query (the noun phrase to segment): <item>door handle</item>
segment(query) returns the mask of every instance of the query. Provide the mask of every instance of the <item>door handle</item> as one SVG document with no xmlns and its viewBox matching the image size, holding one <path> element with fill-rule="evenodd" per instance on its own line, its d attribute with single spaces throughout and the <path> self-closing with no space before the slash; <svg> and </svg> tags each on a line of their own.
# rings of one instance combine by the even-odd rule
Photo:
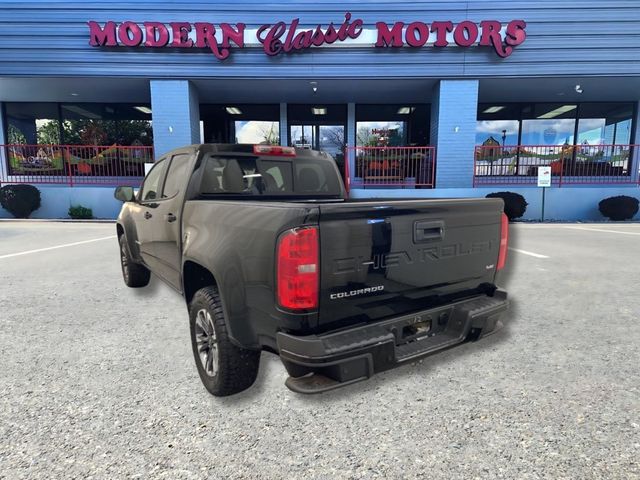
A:
<svg viewBox="0 0 640 480">
<path fill-rule="evenodd" d="M 165 215 L 165 218 L 167 222 L 171 223 L 177 220 L 177 218 L 174 214 L 170 213 L 169 213 Z"/>
<path fill-rule="evenodd" d="M 152 218 L 152 214 L 150 212 L 146 211 L 144 215 L 145 220 L 146 219 L 148 219 Z"/>
<path fill-rule="evenodd" d="M 429 242 L 427 241 L 441 240 L 444 236 L 444 221 L 419 221 L 414 223 L 414 243 Z"/>
</svg>

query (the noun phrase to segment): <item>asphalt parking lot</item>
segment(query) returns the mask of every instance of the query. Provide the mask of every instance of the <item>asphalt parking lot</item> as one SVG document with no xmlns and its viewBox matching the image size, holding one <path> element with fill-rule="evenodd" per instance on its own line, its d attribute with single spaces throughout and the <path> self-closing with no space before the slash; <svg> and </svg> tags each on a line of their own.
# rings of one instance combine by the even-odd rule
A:
<svg viewBox="0 0 640 480">
<path fill-rule="evenodd" d="M 0 478 L 422 478 L 556 478 L 640 478 L 640 353 L 640 224 L 520 224 L 512 226 L 508 268 L 502 280 L 513 302 L 503 330 L 495 335 L 376 376 L 369 381 L 317 396 L 302 396 L 285 389 L 285 370 L 275 355 L 263 354 L 259 379 L 248 392 L 222 399 L 212 398 L 200 384 L 190 349 L 186 310 L 181 297 L 155 279 L 145 290 L 126 289 L 121 278 L 114 224 L 2 221 L 0 233 Z"/>
</svg>

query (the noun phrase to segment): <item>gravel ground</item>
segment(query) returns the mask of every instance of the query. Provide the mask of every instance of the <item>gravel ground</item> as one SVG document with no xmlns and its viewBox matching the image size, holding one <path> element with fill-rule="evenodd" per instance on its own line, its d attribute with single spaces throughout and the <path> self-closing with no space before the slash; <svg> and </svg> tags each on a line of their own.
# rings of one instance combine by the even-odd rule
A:
<svg viewBox="0 0 640 480">
<path fill-rule="evenodd" d="M 511 247 L 550 257 L 542 259 L 512 250 L 502 283 L 514 301 L 503 330 L 493 336 L 378 375 L 369 381 L 317 396 L 301 396 L 285 389 L 286 372 L 275 355 L 263 354 L 259 379 L 249 391 L 223 400 L 210 397 L 199 381 L 190 350 L 186 310 L 181 298 L 154 278 L 146 290 L 128 290 L 121 280 L 115 238 L 18 256 L 8 254 L 113 235 L 113 224 L 32 223 L 0 222 L 0 465 L 0 478 L 294 478 L 478 478 L 533 479 L 640 478 L 639 316 L 640 225 L 517 225 L 512 228 Z"/>
</svg>

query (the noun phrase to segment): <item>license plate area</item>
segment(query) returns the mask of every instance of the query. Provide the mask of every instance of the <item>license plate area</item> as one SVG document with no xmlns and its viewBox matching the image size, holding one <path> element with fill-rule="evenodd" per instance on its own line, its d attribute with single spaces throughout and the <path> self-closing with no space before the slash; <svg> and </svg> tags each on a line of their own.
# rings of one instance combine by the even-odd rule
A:
<svg viewBox="0 0 640 480">
<path fill-rule="evenodd" d="M 448 307 L 443 309 L 414 315 L 400 319 L 387 326 L 388 330 L 394 335 L 396 346 L 406 345 L 406 344 L 423 340 L 446 332 L 450 326 L 450 322 L 452 315 L 452 308 Z"/>
</svg>

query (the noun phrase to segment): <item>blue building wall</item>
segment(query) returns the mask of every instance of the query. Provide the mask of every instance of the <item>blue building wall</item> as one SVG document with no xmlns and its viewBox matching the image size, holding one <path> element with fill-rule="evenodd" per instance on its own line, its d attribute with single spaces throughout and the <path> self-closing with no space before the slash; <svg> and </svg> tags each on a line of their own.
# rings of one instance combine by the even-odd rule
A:
<svg viewBox="0 0 640 480">
<path fill-rule="evenodd" d="M 96 0 L 61 2 L 31 0 L 0 3 L 0 86 L 5 79 L 42 79 L 44 85 L 105 80 L 122 86 L 120 96 L 128 101 L 152 101 L 154 140 L 158 156 L 176 147 L 199 141 L 198 89 L 195 84 L 210 79 L 227 80 L 224 87 L 233 91 L 236 79 L 318 80 L 342 78 L 352 86 L 362 79 L 387 79 L 391 83 L 406 79 L 425 80 L 424 101 L 432 103 L 431 141 L 437 148 L 437 190 L 355 190 L 352 196 L 483 196 L 490 191 L 508 190 L 521 192 L 530 203 L 526 218 L 539 219 L 539 188 L 472 188 L 475 115 L 479 92 L 478 80 L 490 85 L 494 79 L 518 81 L 523 78 L 553 79 L 575 77 L 593 79 L 592 96 L 597 99 L 599 90 L 612 96 L 606 78 L 625 77 L 637 85 L 640 80 L 640 38 L 636 31 L 640 22 L 640 10 L 638 0 L 474 1 L 442 0 L 431 2 L 345 0 L 333 3 L 240 1 L 209 2 L 142 0 L 127 3 Z M 499 58 L 491 48 L 469 48 L 375 49 L 371 47 L 315 48 L 299 53 L 269 57 L 260 48 L 233 49 L 230 58 L 220 62 L 209 52 L 196 50 L 89 47 L 87 21 L 129 21 L 245 23 L 248 29 L 298 18 L 303 26 L 341 22 L 347 10 L 370 27 L 377 22 L 449 20 L 453 21 L 494 19 L 503 22 L 523 18 L 527 23 L 527 39 L 509 58 Z M 547 190 L 547 219 L 600 219 L 596 202 L 605 197 L 623 193 L 638 197 L 638 186 L 556 187 Z M 97 217 L 115 217 L 120 204 L 111 198 L 112 188 L 42 186 L 43 206 L 34 217 L 65 217 L 69 206 L 78 202 L 93 209 Z M 29 101 L 70 101 L 68 90 L 56 98 L 44 88 L 29 91 Z M 347 144 L 355 144 L 355 104 L 348 98 Z M 286 88 L 275 96 L 265 90 L 263 103 L 284 101 Z M 12 90 L 0 88 L 0 101 L 15 101 Z M 81 101 L 111 101 L 97 92 Z M 632 97 L 626 94 L 619 101 L 639 100 L 640 89 L 636 88 Z M 126 96 L 127 85 L 138 86 L 135 98 Z M 537 101 L 562 101 L 554 93 Z M 286 104 L 281 104 L 281 111 L 286 124 Z M 636 129 L 635 143 L 640 143 L 640 129 Z M 386 98 L 372 96 L 374 101 L 384 103 Z"/>
<path fill-rule="evenodd" d="M 197 91 L 188 80 L 151 80 L 150 84 L 153 121 L 154 147 L 156 158 L 173 149 L 199 142 L 199 107 Z"/>
<path fill-rule="evenodd" d="M 547 188 L 545 194 L 545 204 L 544 221 L 558 220 L 567 221 L 600 221 L 607 220 L 600 213 L 598 209 L 598 202 L 611 196 L 624 195 L 634 197 L 640 200 L 640 188 L 636 185 L 630 186 L 612 186 Z M 525 197 L 528 204 L 523 220 L 542 221 L 542 188 L 532 187 L 496 186 L 490 188 L 486 187 L 476 188 L 455 188 L 424 190 L 418 190 L 408 189 L 394 190 L 392 196 L 398 198 L 481 198 L 490 193 L 505 191 L 515 192 Z M 390 198 L 390 190 L 374 189 L 352 190 L 351 197 L 356 198 Z M 640 220 L 640 213 L 635 216 L 633 220 Z"/>
<path fill-rule="evenodd" d="M 438 188 L 472 187 L 473 181 L 474 153 L 479 82 L 475 80 L 442 80 L 437 85 L 431 108 L 431 144 L 436 147 L 437 157 L 436 184 Z"/>
<path fill-rule="evenodd" d="M 592 0 L 524 1 L 494 0 L 409 2 L 344 0 L 340 2 L 265 2 L 256 0 L 214 1 L 209 2 L 142 0 L 116 3 L 97 0 L 55 2 L 32 0 L 1 3 L 2 29 L 0 33 L 0 75 L 101 76 L 157 78 L 208 78 L 212 77 L 251 78 L 365 77 L 474 78 L 501 76 L 608 75 L 640 75 L 640 39 L 637 35 L 640 13 L 637 0 Z M 377 22 L 450 20 L 455 23 L 465 20 L 495 19 L 503 22 L 523 18 L 527 23 L 527 40 L 509 58 L 501 59 L 489 48 L 469 50 L 448 48 L 437 51 L 390 49 L 373 52 L 371 48 L 317 48 L 305 53 L 269 58 L 259 49 L 235 50 L 224 63 L 205 52 L 122 48 L 100 49 L 89 47 L 87 21 L 207 21 L 215 24 L 244 22 L 249 29 L 281 20 L 288 22 L 299 17 L 301 25 L 341 23 L 347 10 L 370 26 Z"/>
</svg>

